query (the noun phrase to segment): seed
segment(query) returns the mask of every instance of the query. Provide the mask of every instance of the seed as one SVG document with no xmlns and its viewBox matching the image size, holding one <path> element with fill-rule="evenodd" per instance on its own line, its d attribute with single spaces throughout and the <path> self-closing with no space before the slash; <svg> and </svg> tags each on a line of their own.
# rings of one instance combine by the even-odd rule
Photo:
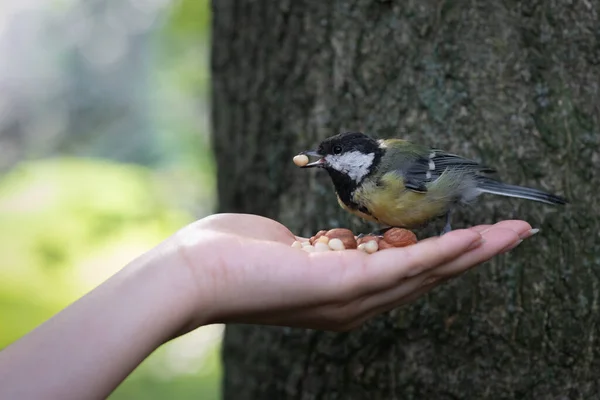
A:
<svg viewBox="0 0 600 400">
<path fill-rule="evenodd" d="M 303 250 L 310 253 L 311 252 L 315 252 L 315 247 L 311 245 L 306 246 L 302 247 L 302 251 Z"/>
<path fill-rule="evenodd" d="M 331 240 L 335 238 L 341 240 L 344 246 L 344 249 L 355 249 L 357 245 L 353 232 L 351 230 L 342 228 L 336 228 L 328 231 L 325 235 Z"/>
<path fill-rule="evenodd" d="M 330 247 L 326 244 L 322 242 L 318 242 L 316 243 L 315 243 L 314 247 L 317 252 L 321 252 L 330 251 Z"/>
<path fill-rule="evenodd" d="M 309 158 L 305 155 L 301 155 L 303 154 L 299 155 L 296 155 L 293 159 L 294 164 L 300 167 L 302 167 L 308 164 L 309 160 Z"/>
<path fill-rule="evenodd" d="M 345 250 L 345 248 L 344 244 L 341 239 L 335 238 L 331 239 L 330 239 L 328 243 L 329 248 L 330 248 L 337 251 Z"/>
<path fill-rule="evenodd" d="M 378 245 L 377 241 L 373 240 L 369 241 L 370 242 L 365 243 L 365 251 L 370 254 L 376 253 L 378 249 Z"/>
<path fill-rule="evenodd" d="M 322 236 L 318 238 L 317 241 L 318 242 L 326 244 L 328 243 L 330 239 L 326 236 Z"/>
<path fill-rule="evenodd" d="M 366 243 L 370 241 L 376 241 L 378 244 L 381 239 L 380 237 L 373 235 L 366 235 L 368 236 L 364 236 L 356 241 L 359 244 Z"/>
<path fill-rule="evenodd" d="M 312 243 L 310 244 L 314 244 L 316 240 L 317 240 L 322 236 L 326 234 L 327 232 L 326 230 L 322 230 L 318 232 L 308 240 Z"/>
</svg>

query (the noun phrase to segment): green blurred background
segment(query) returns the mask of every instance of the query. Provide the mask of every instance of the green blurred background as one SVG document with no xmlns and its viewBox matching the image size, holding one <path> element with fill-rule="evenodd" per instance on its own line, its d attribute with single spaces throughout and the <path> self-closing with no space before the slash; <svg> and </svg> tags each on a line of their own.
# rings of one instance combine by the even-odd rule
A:
<svg viewBox="0 0 600 400">
<path fill-rule="evenodd" d="M 210 6 L 208 0 L 28 0 L 4 0 L 0 5 L 0 348 L 3 348 L 105 280 L 132 259 L 157 244 L 185 224 L 209 214 L 214 208 L 215 189 L 214 166 L 210 150 L 208 117 Z M 223 326 L 208 326 L 166 344 L 151 356 L 112 394 L 111 399 L 220 398 L 220 373 L 219 350 Z"/>
</svg>

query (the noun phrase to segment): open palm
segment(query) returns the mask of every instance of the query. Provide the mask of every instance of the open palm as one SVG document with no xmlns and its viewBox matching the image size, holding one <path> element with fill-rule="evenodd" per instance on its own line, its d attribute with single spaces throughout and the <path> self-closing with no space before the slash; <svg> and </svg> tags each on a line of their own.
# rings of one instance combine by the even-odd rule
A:
<svg viewBox="0 0 600 400">
<path fill-rule="evenodd" d="M 515 246 L 535 232 L 527 222 L 515 220 L 500 222 L 494 225 L 481 225 L 468 229 L 456 230 L 440 237 L 429 238 L 409 247 L 385 250 L 369 255 L 357 250 L 334 251 L 319 253 L 307 253 L 289 246 L 298 238 L 284 226 L 273 220 L 255 215 L 235 214 L 218 214 L 199 221 L 183 229 L 175 237 L 185 265 L 191 270 L 195 283 L 197 304 L 210 304 L 210 322 L 236 322 L 312 328 L 340 331 L 356 327 L 371 317 L 415 300 L 443 282 Z M 197 312 L 207 318 L 205 307 Z"/>
</svg>

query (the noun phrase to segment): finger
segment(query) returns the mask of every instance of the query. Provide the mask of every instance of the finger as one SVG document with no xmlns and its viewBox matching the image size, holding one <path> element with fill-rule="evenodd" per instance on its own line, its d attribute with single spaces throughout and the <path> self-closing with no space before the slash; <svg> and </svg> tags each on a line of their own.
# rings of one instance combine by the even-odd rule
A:
<svg viewBox="0 0 600 400">
<path fill-rule="evenodd" d="M 492 227 L 494 225 L 488 224 L 482 224 L 484 225 L 480 225 L 474 226 L 470 228 L 469 229 L 474 231 L 480 233 Z"/>
<path fill-rule="evenodd" d="M 425 285 L 449 278 L 463 273 L 467 270 L 488 260 L 521 240 L 517 234 L 510 229 L 500 228 L 490 228 L 483 236 L 485 241 L 479 246 L 436 268 L 428 270 L 416 277 L 421 282 L 425 282 Z M 408 288 L 415 290 L 419 288 L 419 284 L 415 287 L 414 283 L 406 281 L 393 288 L 384 292 L 376 294 L 367 299 L 363 303 L 364 309 L 374 309 L 388 306 L 396 303 L 404 297 L 410 294 L 406 292 L 405 284 L 409 284 Z"/>
<path fill-rule="evenodd" d="M 482 233 L 489 229 L 494 228 L 503 228 L 510 229 L 516 232 L 522 239 L 531 236 L 532 228 L 530 224 L 524 221 L 520 220 L 505 220 L 497 223 L 483 230 L 480 230 L 479 233 Z"/>
<path fill-rule="evenodd" d="M 351 259 L 345 260 L 345 265 L 338 265 L 338 267 L 345 268 L 344 275 L 346 285 L 355 288 L 359 295 L 385 290 L 396 285 L 404 278 L 414 276 L 439 265 L 451 261 L 466 251 L 471 246 L 481 241 L 481 234 L 467 230 L 457 230 L 440 237 L 403 248 L 389 249 L 360 258 L 362 262 L 358 263 Z M 361 252 L 352 252 L 353 255 L 360 256 Z"/>
<path fill-rule="evenodd" d="M 367 268 L 373 273 L 383 277 L 385 279 L 392 280 L 399 277 L 414 276 L 422 272 L 427 269 L 432 268 L 455 258 L 472 246 L 480 242 L 482 238 L 480 234 L 472 232 L 468 230 L 456 230 L 445 235 L 434 239 L 425 243 L 418 242 L 417 244 L 398 249 L 388 249 L 385 251 L 375 253 L 368 258 Z"/>
<path fill-rule="evenodd" d="M 522 240 L 518 234 L 514 230 L 501 227 L 494 227 L 482 233 L 485 242 L 479 248 L 475 249 L 471 252 L 467 253 L 447 264 L 440 267 L 433 272 L 441 277 L 461 273 L 470 268 L 486 261 L 497 255 L 506 251 L 514 246 L 519 244 Z"/>
<path fill-rule="evenodd" d="M 475 247 L 482 237 L 477 233 L 470 230 L 456 230 L 442 236 L 429 239 L 405 248 L 395 249 L 389 249 L 368 256 L 361 252 L 353 251 L 311 254 L 310 260 L 317 270 L 325 268 L 330 272 L 319 284 L 327 293 L 335 293 L 348 300 L 394 288 L 405 278 L 417 275 L 425 271 L 436 267 L 441 264 L 446 264 L 468 251 L 470 247 Z M 523 227 L 522 221 L 514 221 L 504 225 L 518 229 Z M 498 244 L 494 242 L 487 245 L 486 249 L 492 252 L 497 249 Z M 451 264 L 452 269 L 461 268 L 467 269 L 470 265 L 461 264 Z M 517 235 L 513 230 L 505 229 L 507 235 Z M 401 288 L 396 296 L 405 294 Z M 497 228 L 487 228 L 488 233 Z M 496 239 L 502 241 L 505 236 L 501 236 Z"/>
<path fill-rule="evenodd" d="M 489 229 L 493 227 L 505 227 L 514 230 L 519 233 L 522 239 L 530 236 L 533 234 L 537 233 L 537 230 L 532 229 L 530 225 L 526 222 L 521 220 L 504 220 L 494 224 L 485 224 L 474 226 L 467 229 L 480 233 Z M 434 236 L 432 237 L 424 239 L 420 241 L 427 241 L 436 237 Z"/>
<path fill-rule="evenodd" d="M 315 268 L 303 268 L 304 279 L 316 272 L 329 272 L 325 274 L 316 273 L 312 280 L 313 299 L 322 298 L 316 303 L 337 301 L 341 298 L 348 300 L 344 308 L 334 307 L 335 314 L 327 313 L 317 318 L 318 321 L 337 320 L 342 313 L 346 321 L 360 321 L 410 302 L 425 294 L 443 282 L 463 272 L 471 266 L 488 258 L 496 252 L 519 240 L 517 234 L 509 229 L 496 229 L 488 229 L 486 239 L 490 242 L 480 245 L 491 247 L 491 254 L 480 254 L 480 258 L 467 259 L 463 264 L 455 262 L 464 257 L 465 253 L 460 254 L 454 259 L 449 255 L 450 262 L 433 269 L 426 269 L 421 273 L 411 278 L 407 278 L 382 294 L 368 297 L 364 300 L 358 301 L 364 291 L 364 286 L 355 286 L 342 283 L 333 287 L 329 284 L 323 284 L 327 281 L 339 283 L 340 275 L 330 273 L 335 271 L 336 263 L 340 263 L 349 270 L 354 266 L 363 264 L 365 270 L 367 259 L 375 256 L 352 251 L 346 252 L 316 253 L 303 255 L 307 261 L 315 264 Z M 436 238 L 435 248 L 423 249 L 427 254 L 444 248 L 438 245 L 449 240 L 452 244 L 458 239 L 452 236 L 462 235 L 458 230 L 452 234 L 448 234 L 443 238 Z M 306 310 L 302 306 L 293 313 L 298 316 L 308 311 L 307 319 L 311 316 L 315 319 L 313 306 Z M 480 252 L 480 247 L 466 252 L 466 254 L 473 252 Z M 507 234 L 510 240 L 501 242 Z M 396 250 L 387 250 L 388 254 Z"/>
<path fill-rule="evenodd" d="M 400 299 L 404 303 L 409 303 L 417 299 L 432 289 L 438 286 L 449 279 L 455 278 L 467 270 L 477 265 L 477 259 L 475 264 L 462 270 L 459 269 L 457 273 L 453 273 L 453 269 L 456 268 L 454 264 L 459 264 L 464 261 L 463 257 L 471 257 L 470 253 L 468 253 L 458 258 L 451 264 L 447 266 L 440 266 L 437 270 L 431 272 L 441 272 L 441 277 L 439 278 L 435 277 L 426 279 L 426 280 L 417 291 Z M 482 252 L 485 250 L 489 251 L 492 244 L 497 249 L 503 246 L 504 242 L 497 242 L 500 240 L 504 240 L 507 238 L 502 236 L 507 233 L 503 231 L 500 235 L 496 235 L 496 232 L 490 230 L 491 227 L 500 227 L 508 225 L 506 224 L 499 224 L 493 225 L 482 225 L 473 228 L 485 227 L 485 229 L 478 229 L 478 231 L 488 231 L 484 233 L 484 240 L 487 241 L 492 236 L 495 242 L 487 245 L 487 250 L 483 244 L 472 251 L 473 253 Z M 508 235 L 513 240 L 503 248 L 511 247 L 513 244 L 521 242 L 520 240 L 516 240 L 509 232 Z M 502 248 L 498 254 L 503 253 Z M 494 256 L 494 253 L 490 258 Z"/>
</svg>

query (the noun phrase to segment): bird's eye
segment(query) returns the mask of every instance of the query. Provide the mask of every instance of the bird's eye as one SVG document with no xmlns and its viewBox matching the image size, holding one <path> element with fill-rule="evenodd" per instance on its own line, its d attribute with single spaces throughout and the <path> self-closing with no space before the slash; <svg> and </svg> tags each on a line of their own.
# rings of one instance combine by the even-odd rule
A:
<svg viewBox="0 0 600 400">
<path fill-rule="evenodd" d="M 338 145 L 335 145 L 333 148 L 333 154 L 338 155 L 342 153 L 342 146 Z"/>
</svg>

